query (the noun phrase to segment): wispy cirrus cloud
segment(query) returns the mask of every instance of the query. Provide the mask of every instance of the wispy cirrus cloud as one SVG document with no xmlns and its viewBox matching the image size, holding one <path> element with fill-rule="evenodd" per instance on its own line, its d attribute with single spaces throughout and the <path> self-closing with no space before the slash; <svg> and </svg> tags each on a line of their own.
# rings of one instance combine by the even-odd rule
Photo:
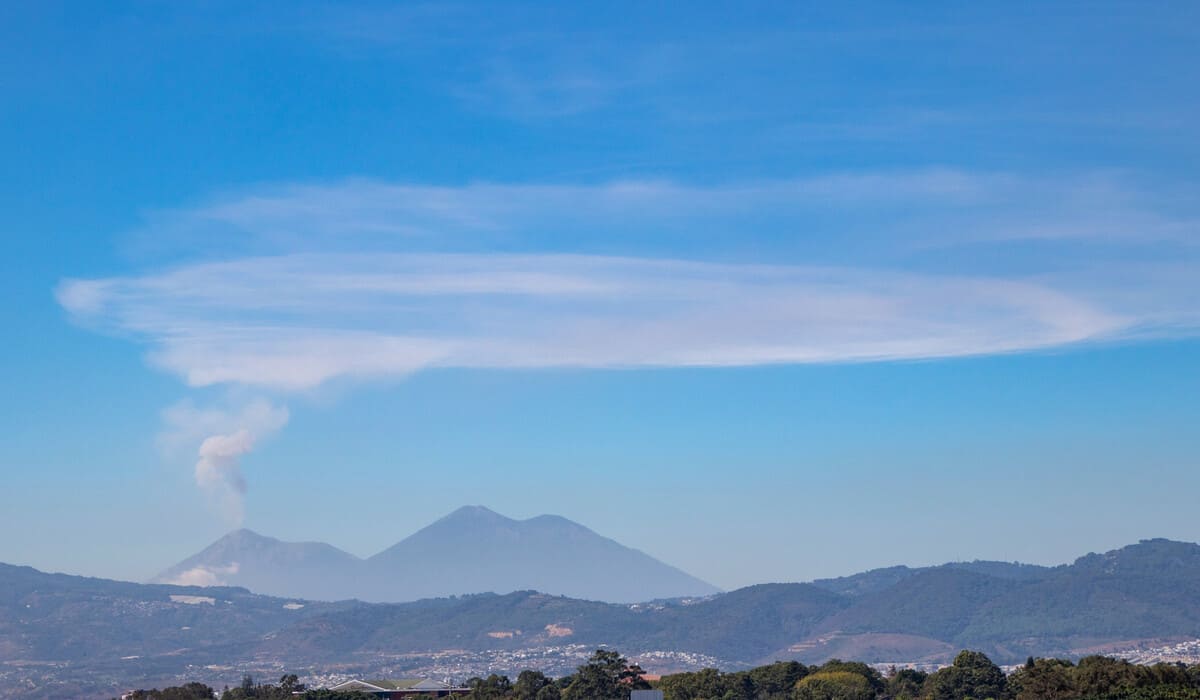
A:
<svg viewBox="0 0 1200 700">
<path fill-rule="evenodd" d="M 738 264 L 554 253 L 411 253 L 374 250 L 367 252 L 311 251 L 188 263 L 154 273 L 61 283 L 58 299 L 80 320 L 148 342 L 152 362 L 196 385 L 239 384 L 281 390 L 305 390 L 335 379 L 402 375 L 428 367 L 608 367 L 741 365 L 910 359 L 1021 351 L 1144 332 L 1146 327 L 1186 327 L 1187 307 L 1164 305 L 1189 287 L 1184 279 L 1151 293 L 1152 270 L 1108 287 L 1101 282 L 1112 270 L 1032 275 L 938 275 L 913 271 L 796 264 Z M 666 217 L 729 217 L 772 205 L 785 210 L 802 198 L 809 205 L 855 207 L 868 198 L 949 201 L 952 208 L 992 201 L 997 180 L 934 172 L 904 181 L 870 177 L 704 189 L 662 183 L 575 187 L 474 185 L 458 190 L 369 183 L 298 187 L 221 203 L 177 215 L 187 223 L 220 222 L 236 233 L 275 242 L 284 234 L 336 249 L 361 243 L 356 237 L 384 232 L 391 246 L 406 244 L 413 227 L 457 233 L 583 220 L 650 228 Z"/>
<path fill-rule="evenodd" d="M 457 186 L 422 185 L 357 178 L 335 183 L 271 185 L 223 195 L 191 208 L 153 212 L 137 237 L 142 247 L 174 249 L 188 258 L 319 250 L 381 250 L 476 251 L 482 249 L 605 252 L 652 249 L 660 241 L 669 256 L 681 245 L 704 251 L 713 240 L 732 247 L 748 242 L 768 250 L 779 242 L 828 250 L 856 264 L 879 249 L 891 251 L 919 246 L 944 246 L 993 241 L 1086 241 L 1138 244 L 1161 242 L 1194 247 L 1200 242 L 1199 188 L 1187 184 L 1144 182 L 1116 171 L 1038 176 L 927 167 L 919 170 L 833 173 L 797 178 L 694 185 L 670 180 L 622 180 L 590 184 L 513 184 L 480 182 Z"/>
<path fill-rule="evenodd" d="M 1187 265 L 1187 258 L 1141 260 L 1136 268 L 1121 258 L 1089 256 L 1096 241 L 1134 246 L 1167 243 L 1190 250 L 1197 230 L 1187 210 L 1161 205 L 1169 196 L 1128 187 L 1110 174 L 1055 180 L 925 169 L 917 172 L 852 174 L 710 186 L 654 181 L 575 185 L 475 185 L 439 187 L 356 180 L 328 185 L 282 185 L 158 216 L 150 230 L 172 240 L 182 234 L 222 242 L 223 259 L 188 259 L 162 270 L 105 279 L 63 281 L 58 299 L 76 318 L 110 332 L 129 334 L 148 345 L 151 362 L 196 386 L 243 385 L 283 391 L 306 390 L 330 381 L 403 375 L 428 367 L 650 367 L 901 360 L 1023 351 L 1156 332 L 1192 332 L 1195 286 L 1186 274 L 1164 274 L 1167 265 Z M 985 260 L 948 275 L 905 264 L 834 264 L 689 261 L 649 254 L 623 256 L 553 252 L 417 252 L 423 247 L 487 247 L 488 237 L 507 237 L 514 247 L 538 248 L 551 236 L 561 247 L 565 230 L 582 249 L 620 242 L 651 249 L 656 235 L 726 235 L 742 226 L 747 238 L 806 237 L 827 248 L 841 237 L 848 261 L 868 242 L 877 249 L 1036 239 L 1077 241 L 1071 261 L 1023 260 L 1018 271 L 991 269 Z"/>
<path fill-rule="evenodd" d="M 969 355 L 1044 348 L 1101 337 L 1128 326 L 1130 319 L 1044 284 L 1001 279 L 932 276 L 842 268 L 715 264 L 653 259 L 563 255 L 303 254 L 201 264 L 153 275 L 64 283 L 59 298 L 73 313 L 149 342 L 152 361 L 196 386 L 229 383 L 283 390 L 304 390 L 334 379 L 402 375 L 427 367 L 667 367 L 890 360 Z"/>
</svg>

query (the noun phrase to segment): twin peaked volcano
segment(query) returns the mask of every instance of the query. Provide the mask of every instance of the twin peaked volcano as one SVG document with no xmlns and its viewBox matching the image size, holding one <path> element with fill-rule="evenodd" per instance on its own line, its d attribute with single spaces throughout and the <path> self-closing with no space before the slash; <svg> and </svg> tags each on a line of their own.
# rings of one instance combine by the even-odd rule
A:
<svg viewBox="0 0 1200 700">
<path fill-rule="evenodd" d="M 229 534 L 206 549 L 163 572 L 153 582 L 195 585 L 239 585 L 258 593 L 315 600 L 357 599 L 375 602 L 402 602 L 424 598 L 488 592 L 502 593 L 531 589 L 551 594 L 610 602 L 636 602 L 663 598 L 710 595 L 719 589 L 663 562 L 604 537 L 583 526 L 558 516 L 543 515 L 525 520 L 513 520 L 481 506 L 466 506 L 435 522 L 389 548 L 365 560 L 323 543 L 287 543 L 243 529 Z"/>
</svg>

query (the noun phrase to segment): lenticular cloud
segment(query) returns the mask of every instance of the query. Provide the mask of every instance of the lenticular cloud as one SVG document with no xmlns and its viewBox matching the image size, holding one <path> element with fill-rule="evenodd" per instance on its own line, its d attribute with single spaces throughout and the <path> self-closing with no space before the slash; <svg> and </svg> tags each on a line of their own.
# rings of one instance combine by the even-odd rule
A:
<svg viewBox="0 0 1200 700">
<path fill-rule="evenodd" d="M 283 390 L 305 390 L 334 379 L 396 376 L 428 367 L 633 367 L 718 366 L 886 360 L 961 356 L 1046 348 L 1102 337 L 1124 328 L 1129 320 L 1084 298 L 1041 283 L 980 277 L 947 277 L 843 268 L 717 264 L 653 259 L 563 255 L 299 254 L 200 264 L 140 277 L 67 282 L 59 297 L 79 317 L 140 335 L 149 342 L 153 361 L 197 386 L 228 384 Z"/>
</svg>

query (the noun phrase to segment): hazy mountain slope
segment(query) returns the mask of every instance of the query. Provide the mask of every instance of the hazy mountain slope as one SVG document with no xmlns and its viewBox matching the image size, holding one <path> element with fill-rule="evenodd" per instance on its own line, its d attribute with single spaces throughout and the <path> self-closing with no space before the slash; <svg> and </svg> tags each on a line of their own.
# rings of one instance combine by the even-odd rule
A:
<svg viewBox="0 0 1200 700">
<path fill-rule="evenodd" d="M 850 596 L 856 596 L 865 595 L 886 589 L 915 574 L 920 570 L 901 565 L 875 569 L 847 576 L 834 578 L 818 579 L 811 582 L 815 586 L 833 592 Z"/>
<path fill-rule="evenodd" d="M 696 603 L 655 606 L 627 606 L 579 600 L 525 591 L 501 595 L 490 594 L 358 608 L 296 623 L 263 644 L 262 651 L 300 658 L 323 654 L 350 655 L 367 651 L 394 654 L 443 648 L 474 650 L 561 644 L 609 645 L 627 649 L 660 649 L 693 651 L 732 661 L 752 659 L 806 635 L 824 617 L 845 605 L 841 597 L 805 584 L 771 584 L 746 588 Z"/>
<path fill-rule="evenodd" d="M 31 568 L 0 565 L 0 660 L 31 659 L 42 661 L 115 661 L 124 656 L 145 656 L 213 645 L 245 642 L 301 619 L 346 607 L 346 604 L 297 603 L 292 600 L 253 595 L 241 588 L 195 587 L 139 584 L 40 572 Z"/>
<path fill-rule="evenodd" d="M 813 580 L 813 585 L 838 593 L 853 596 L 861 596 L 879 592 L 920 573 L 941 568 L 957 569 L 1004 579 L 1025 581 L 1040 579 L 1048 576 L 1053 569 L 1049 567 L 1011 562 L 977 560 L 966 562 L 953 562 L 935 566 L 914 568 L 902 565 L 871 570 L 843 577 Z"/>
<path fill-rule="evenodd" d="M 544 515 L 525 520 L 512 520 L 479 505 L 461 508 L 366 561 L 373 589 L 360 596 L 367 600 L 400 601 L 436 596 L 533 589 L 550 594 L 614 602 L 634 602 L 685 596 L 701 596 L 716 593 L 718 589 L 678 569 L 600 535 L 560 516 Z"/>
<path fill-rule="evenodd" d="M 354 598 L 355 584 L 361 574 L 362 560 L 328 544 L 312 542 L 296 543 L 284 542 L 244 529 L 226 535 L 202 551 L 159 574 L 152 582 L 191 585 L 222 585 L 241 586 L 257 593 L 315 600 L 334 600 Z"/>
<path fill-rule="evenodd" d="M 394 604 L 377 604 L 298 622 L 263 643 L 258 651 L 293 658 L 349 658 L 364 651 L 394 654 L 441 649 L 477 650 L 530 647 L 551 644 L 630 644 L 645 636 L 647 625 L 654 623 L 650 616 L 638 613 L 627 606 L 552 596 L 531 591 L 521 591 L 503 595 L 485 594 Z"/>
<path fill-rule="evenodd" d="M 659 631 L 648 640 L 650 648 L 672 648 L 666 645 L 686 643 L 689 648 L 724 659 L 753 660 L 806 637 L 825 619 L 849 605 L 848 599 L 810 584 L 761 584 L 740 589 L 693 604 L 669 606 L 656 616 L 661 619 Z"/>
<path fill-rule="evenodd" d="M 1200 545 L 1159 539 L 1145 541 L 1103 554 L 1088 554 L 1069 566 L 1058 567 L 1046 578 L 1021 587 L 981 607 L 960 636 L 961 641 L 978 644 L 1014 639 L 1044 639 L 1046 645 L 1061 644 L 1073 638 L 1129 638 L 1176 635 L 1200 637 Z"/>
<path fill-rule="evenodd" d="M 947 568 L 958 569 L 1008 580 L 1021 581 L 1041 580 L 1052 574 L 1058 567 L 1050 567 L 1023 563 L 980 560 L 965 562 L 953 562 L 930 568 Z"/>
<path fill-rule="evenodd" d="M 1025 585 L 1019 582 L 948 567 L 939 567 L 921 571 L 886 589 L 856 598 L 851 606 L 831 616 L 822 622 L 818 631 L 825 632 L 862 633 L 869 632 L 909 634 L 947 641 L 956 639 L 981 607 Z"/>
</svg>

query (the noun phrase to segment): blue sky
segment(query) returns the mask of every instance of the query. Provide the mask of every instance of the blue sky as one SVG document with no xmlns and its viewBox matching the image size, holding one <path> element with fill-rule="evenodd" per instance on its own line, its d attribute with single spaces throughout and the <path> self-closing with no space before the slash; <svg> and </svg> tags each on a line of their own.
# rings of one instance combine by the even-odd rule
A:
<svg viewBox="0 0 1200 700">
<path fill-rule="evenodd" d="M 366 556 L 466 502 L 518 517 L 557 512 L 725 587 L 841 574 L 875 566 L 981 558 L 1053 563 L 1153 536 L 1200 540 L 1193 500 L 1200 487 L 1200 180 L 1199 9 L 1191 3 L 692 4 L 686 10 L 638 4 L 213 3 L 10 4 L 0 10 L 0 227 L 3 255 L 3 422 L 0 562 L 142 580 L 240 524 L 285 539 L 321 539 Z"/>
</svg>

